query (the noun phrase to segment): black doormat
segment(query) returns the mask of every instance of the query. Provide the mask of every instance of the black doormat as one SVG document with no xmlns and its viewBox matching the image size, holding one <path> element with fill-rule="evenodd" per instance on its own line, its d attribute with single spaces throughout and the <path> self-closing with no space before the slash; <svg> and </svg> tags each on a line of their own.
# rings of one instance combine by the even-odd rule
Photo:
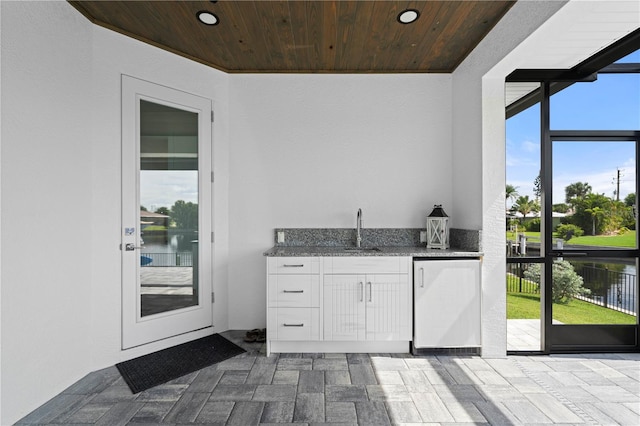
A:
<svg viewBox="0 0 640 426">
<path fill-rule="evenodd" d="M 245 352 L 246 351 L 218 334 L 214 334 L 203 338 L 182 344 L 117 364 L 116 366 L 131 390 L 134 394 L 175 379 Z"/>
</svg>

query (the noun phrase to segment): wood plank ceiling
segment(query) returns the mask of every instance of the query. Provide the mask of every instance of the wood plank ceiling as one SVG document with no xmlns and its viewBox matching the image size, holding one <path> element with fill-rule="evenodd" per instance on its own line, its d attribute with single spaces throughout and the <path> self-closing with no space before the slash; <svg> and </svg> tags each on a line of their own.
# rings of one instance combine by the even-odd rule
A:
<svg viewBox="0 0 640 426">
<path fill-rule="evenodd" d="M 390 73 L 405 72 L 428 73 L 452 72 L 512 6 L 516 0 L 472 1 L 431 0 L 427 1 L 275 1 L 69 1 L 71 5 L 96 24 L 229 73 L 273 72 L 278 73 Z M 396 18 L 404 9 L 416 9 L 420 17 L 412 24 L 402 24 Z M 218 17 L 219 23 L 213 26 L 201 24 L 195 15 L 200 11 L 210 11 Z"/>
</svg>

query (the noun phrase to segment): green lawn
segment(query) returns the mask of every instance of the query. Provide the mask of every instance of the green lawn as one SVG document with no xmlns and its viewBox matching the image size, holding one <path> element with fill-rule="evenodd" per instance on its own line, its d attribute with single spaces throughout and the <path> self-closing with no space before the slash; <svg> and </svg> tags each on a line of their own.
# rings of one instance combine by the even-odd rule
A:
<svg viewBox="0 0 640 426">
<path fill-rule="evenodd" d="M 636 231 L 631 231 L 621 235 L 605 236 L 606 235 L 595 236 L 582 236 L 573 238 L 566 243 L 566 245 L 582 245 L 597 246 L 620 247 L 629 247 L 634 248 L 636 244 Z"/>
<path fill-rule="evenodd" d="M 166 226 L 158 225 L 148 225 L 150 226 L 146 226 L 144 229 L 145 232 L 151 232 L 162 231 L 166 232 L 167 231 L 167 227 Z"/>
<path fill-rule="evenodd" d="M 568 245 L 581 245 L 609 247 L 628 247 L 633 248 L 636 244 L 636 231 L 630 231 L 624 234 L 610 236 L 604 235 L 575 237 L 564 244 Z M 524 232 L 529 237 L 533 237 L 539 241 L 540 236 L 540 232 Z M 511 232 L 507 232 L 506 235 L 507 240 L 515 241 L 515 235 Z M 556 238 L 555 233 L 553 238 Z"/>
<path fill-rule="evenodd" d="M 540 232 L 524 232 L 525 235 L 539 240 L 540 236 Z M 507 240 L 510 240 L 515 241 L 516 237 L 514 232 L 507 231 L 506 234 Z M 516 234 L 520 235 L 523 234 L 523 232 L 519 232 Z"/>
<path fill-rule="evenodd" d="M 565 324 L 635 324 L 636 320 L 634 316 L 626 314 L 606 308 L 590 303 L 574 299 L 566 305 L 558 304 L 553 304 L 553 319 L 561 322 Z M 507 319 L 540 319 L 540 296 L 536 294 L 512 293 L 507 293 Z"/>
</svg>

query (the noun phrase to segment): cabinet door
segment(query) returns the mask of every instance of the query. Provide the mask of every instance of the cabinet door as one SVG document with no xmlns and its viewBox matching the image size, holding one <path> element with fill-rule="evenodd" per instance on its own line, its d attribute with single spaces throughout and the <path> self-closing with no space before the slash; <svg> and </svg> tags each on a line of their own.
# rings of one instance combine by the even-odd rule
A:
<svg viewBox="0 0 640 426">
<path fill-rule="evenodd" d="M 415 305 L 414 348 L 430 347 L 472 347 L 481 345 L 480 286 L 480 260 L 429 260 L 414 263 L 416 280 L 414 293 Z"/>
<path fill-rule="evenodd" d="M 353 341 L 365 339 L 365 275 L 325 275 L 324 280 L 324 339 L 336 341 Z"/>
<path fill-rule="evenodd" d="M 390 275 L 376 274 L 374 275 L 366 275 L 365 284 L 366 314 L 366 340 L 380 341 L 411 340 L 412 334 L 411 326 L 412 308 L 411 303 L 409 279 L 407 274 L 396 274 Z"/>
</svg>

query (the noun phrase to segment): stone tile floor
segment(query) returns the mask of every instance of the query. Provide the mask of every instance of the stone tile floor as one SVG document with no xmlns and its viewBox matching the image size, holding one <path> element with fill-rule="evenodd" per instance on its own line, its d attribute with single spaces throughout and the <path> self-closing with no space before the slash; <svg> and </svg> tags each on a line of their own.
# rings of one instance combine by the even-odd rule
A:
<svg viewBox="0 0 640 426">
<path fill-rule="evenodd" d="M 541 326 L 540 319 L 507 319 L 507 351 L 541 351 Z M 563 324 L 555 320 L 554 319 L 553 324 Z"/>
<path fill-rule="evenodd" d="M 507 351 L 541 351 L 540 324 L 540 320 L 522 319 L 509 319 L 507 322 Z"/>
<path fill-rule="evenodd" d="M 595 354 L 556 356 L 510 356 L 504 359 L 486 359 L 478 357 L 448 356 L 414 357 L 408 354 L 282 354 L 265 357 L 263 345 L 242 343 L 243 331 L 230 331 L 221 334 L 246 348 L 247 353 L 138 394 L 132 394 L 114 366 L 92 373 L 22 419 L 18 424 L 173 425 L 197 424 L 222 425 L 284 424 L 313 425 L 457 424 L 462 423 L 504 425 L 536 424 L 589 425 L 640 425 L 640 354 Z"/>
</svg>

